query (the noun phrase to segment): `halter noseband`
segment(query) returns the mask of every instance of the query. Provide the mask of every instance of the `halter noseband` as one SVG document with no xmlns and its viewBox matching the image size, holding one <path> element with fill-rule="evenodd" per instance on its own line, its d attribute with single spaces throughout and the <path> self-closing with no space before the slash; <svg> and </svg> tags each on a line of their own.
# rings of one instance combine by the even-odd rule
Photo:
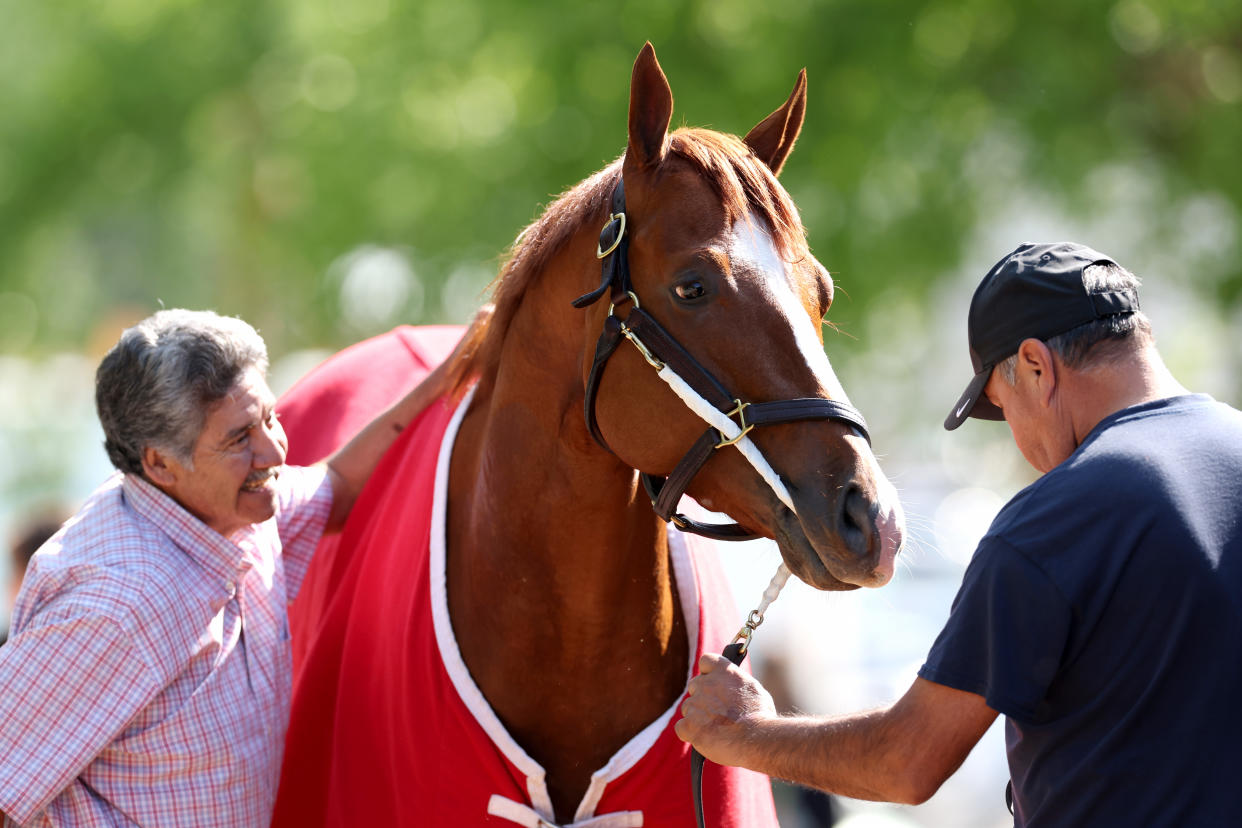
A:
<svg viewBox="0 0 1242 828">
<path fill-rule="evenodd" d="M 866 421 L 852 405 L 819 397 L 763 402 L 746 402 L 731 394 L 641 307 L 630 278 L 623 178 L 619 178 L 612 196 L 610 216 L 601 233 L 596 255 L 603 263 L 600 287 L 572 301 L 574 306 L 582 309 L 596 302 L 610 289 L 611 306 L 597 344 L 584 395 L 585 420 L 592 436 L 601 447 L 611 451 L 600 430 L 595 413 L 595 401 L 605 366 L 624 338 L 629 340 L 656 371 L 709 426 L 667 478 L 639 472 L 656 514 L 679 529 L 719 540 L 748 540 L 759 536 L 736 524 L 707 525 L 674 511 L 694 477 L 716 450 L 733 444 L 751 462 L 792 512 L 792 502 L 779 478 L 746 435 L 755 427 L 809 420 L 835 420 L 851 426 L 870 442 Z M 614 314 L 617 308 L 627 303 L 632 305 L 624 321 Z"/>
</svg>

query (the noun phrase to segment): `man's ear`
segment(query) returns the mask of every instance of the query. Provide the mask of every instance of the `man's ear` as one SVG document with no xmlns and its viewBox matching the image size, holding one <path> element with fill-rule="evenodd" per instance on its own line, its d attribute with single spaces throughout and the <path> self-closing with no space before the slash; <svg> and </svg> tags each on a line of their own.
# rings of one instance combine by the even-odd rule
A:
<svg viewBox="0 0 1242 828">
<path fill-rule="evenodd" d="M 145 476 L 153 483 L 161 488 L 165 488 L 174 484 L 177 478 L 172 464 L 177 461 L 158 449 L 149 446 L 142 449 L 142 463 Z"/>
<path fill-rule="evenodd" d="M 1058 381 L 1058 366 L 1051 351 L 1045 343 L 1037 339 L 1029 338 L 1020 343 L 1018 354 L 1018 372 L 1020 377 L 1025 372 L 1029 381 L 1033 382 L 1038 402 L 1045 407 L 1049 407 L 1056 390 Z"/>
</svg>

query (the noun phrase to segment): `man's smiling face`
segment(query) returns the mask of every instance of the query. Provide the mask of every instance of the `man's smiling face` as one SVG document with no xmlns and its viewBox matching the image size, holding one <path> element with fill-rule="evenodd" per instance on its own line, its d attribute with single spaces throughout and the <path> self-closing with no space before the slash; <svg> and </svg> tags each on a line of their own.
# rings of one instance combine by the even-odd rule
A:
<svg viewBox="0 0 1242 828">
<path fill-rule="evenodd" d="M 275 481 L 287 455 L 287 438 L 274 412 L 275 398 L 262 375 L 256 368 L 246 370 L 228 395 L 210 407 L 192 455 L 192 468 L 166 456 L 166 468 L 174 481 L 160 487 L 184 508 L 220 534 L 226 537 L 246 526 L 264 521 L 274 516 L 276 502 Z"/>
</svg>

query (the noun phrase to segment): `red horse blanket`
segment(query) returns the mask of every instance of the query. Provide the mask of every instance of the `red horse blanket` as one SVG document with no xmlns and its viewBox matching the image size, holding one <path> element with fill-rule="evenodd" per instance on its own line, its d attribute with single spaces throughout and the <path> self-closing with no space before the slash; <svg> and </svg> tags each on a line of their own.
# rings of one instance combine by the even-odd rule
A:
<svg viewBox="0 0 1242 828">
<path fill-rule="evenodd" d="M 446 605 L 444 528 L 448 463 L 465 400 L 454 412 L 444 400 L 432 405 L 405 430 L 375 472 L 338 541 L 319 551 L 294 615 L 298 665 L 291 721 L 273 827 L 378 826 L 553 825 L 543 769 L 512 739 L 474 683 L 456 645 Z M 312 442 L 302 463 L 327 453 L 362 423 L 345 422 L 328 401 L 352 397 L 358 387 L 391 382 L 388 392 L 373 394 L 374 410 L 349 414 L 366 421 L 453 346 L 452 329 L 433 329 L 424 343 L 422 329 L 402 328 L 343 352 L 294 388 L 279 405 L 293 448 Z M 580 828 L 694 826 L 687 747 L 673 732 L 676 704 L 629 742 L 597 772 L 571 824 Z M 720 649 L 741 621 L 718 564 L 677 534 L 669 544 L 694 658 L 686 677 L 705 648 Z M 745 771 L 708 765 L 704 795 L 709 826 L 777 826 L 768 778 Z"/>
</svg>

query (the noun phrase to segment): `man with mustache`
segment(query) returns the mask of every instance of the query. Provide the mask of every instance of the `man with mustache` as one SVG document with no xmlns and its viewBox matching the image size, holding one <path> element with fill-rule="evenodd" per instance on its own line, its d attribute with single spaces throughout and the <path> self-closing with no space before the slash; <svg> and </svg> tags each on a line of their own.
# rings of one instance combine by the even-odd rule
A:
<svg viewBox="0 0 1242 828">
<path fill-rule="evenodd" d="M 301 468 L 283 465 L 288 447 L 265 376 L 268 361 L 264 342 L 250 324 L 209 312 L 164 309 L 126 331 L 98 368 L 95 397 L 109 457 L 118 470 L 34 556 L 16 604 L 10 640 L 0 651 L 0 809 L 5 825 L 42 826 L 265 826 L 270 822 L 291 698 L 291 658 L 287 605 L 295 597 L 321 534 L 339 531 L 372 469 L 404 425 L 427 404 L 416 388 L 372 422 L 323 465 Z"/>
<path fill-rule="evenodd" d="M 889 708 L 834 718 L 778 717 L 765 690 L 717 655 L 704 655 L 676 731 L 709 758 L 856 798 L 913 803 L 927 800 L 961 763 L 999 713 L 1005 716 L 1011 788 L 1006 792 L 1018 826 L 1212 826 L 1237 824 L 1242 797 L 1236 782 L 1242 723 L 1237 707 L 1242 684 L 1242 413 L 1204 394 L 1189 394 L 1164 366 L 1139 305 L 1136 278 L 1105 255 L 1080 244 L 1023 244 L 996 264 L 975 292 L 967 322 L 974 378 L 944 422 L 952 430 L 970 417 L 1006 421 L 1022 454 L 1043 476 L 1009 500 L 979 543 L 946 623 L 909 691 Z"/>
</svg>

